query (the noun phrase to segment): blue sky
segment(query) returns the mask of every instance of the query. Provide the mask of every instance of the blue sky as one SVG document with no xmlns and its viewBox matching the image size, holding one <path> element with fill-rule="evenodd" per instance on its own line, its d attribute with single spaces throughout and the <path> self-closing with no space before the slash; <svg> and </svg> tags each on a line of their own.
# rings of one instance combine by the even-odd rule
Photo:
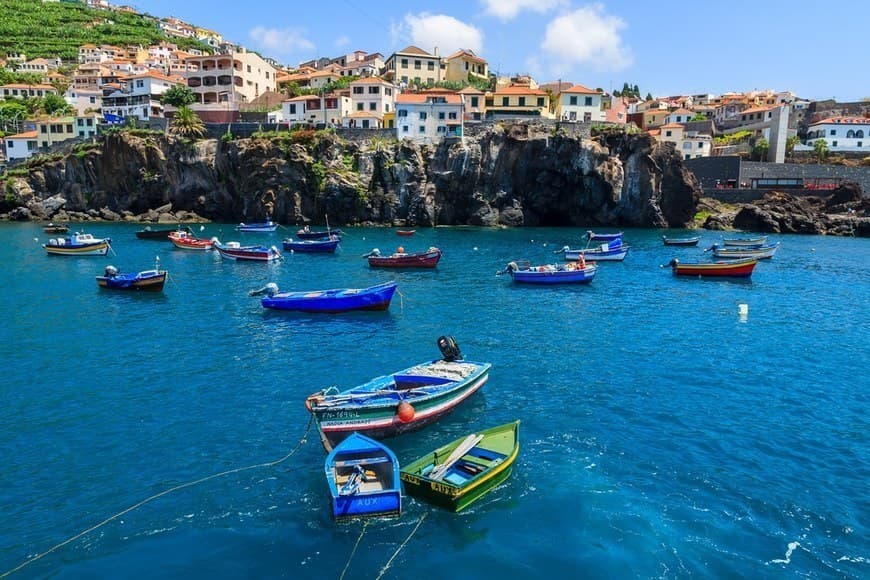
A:
<svg viewBox="0 0 870 580">
<path fill-rule="evenodd" d="M 356 50 L 382 53 L 384 57 L 411 44 L 443 56 L 467 47 L 487 60 L 491 70 L 502 75 L 530 74 L 540 83 L 562 79 L 607 91 L 621 88 L 626 81 L 655 96 L 769 89 L 793 91 L 803 98 L 854 101 L 870 96 L 867 57 L 870 38 L 870 3 L 865 0 L 841 0 L 826 10 L 822 4 L 777 0 L 665 0 L 657 3 L 643 0 L 612 0 L 596 2 L 569 0 L 451 0 L 425 1 L 332 0 L 302 3 L 291 0 L 135 0 L 133 6 L 156 17 L 172 16 L 220 32 L 226 39 L 290 65 L 321 56 L 334 57 Z"/>
</svg>

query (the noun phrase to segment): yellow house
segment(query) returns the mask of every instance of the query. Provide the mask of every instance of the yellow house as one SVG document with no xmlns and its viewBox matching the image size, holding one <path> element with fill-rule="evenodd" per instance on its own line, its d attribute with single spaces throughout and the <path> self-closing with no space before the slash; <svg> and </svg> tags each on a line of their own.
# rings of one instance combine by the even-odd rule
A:
<svg viewBox="0 0 870 580">
<path fill-rule="evenodd" d="M 517 117 L 534 117 L 551 119 L 555 117 L 550 110 L 550 96 L 545 90 L 523 86 L 511 86 L 500 89 L 493 93 L 488 93 L 486 99 L 486 118 L 510 116 Z"/>
<path fill-rule="evenodd" d="M 488 65 L 486 60 L 476 55 L 471 50 L 463 49 L 452 54 L 446 58 L 445 81 L 467 82 L 473 79 L 484 81 L 489 81 Z"/>
<path fill-rule="evenodd" d="M 444 79 L 444 72 L 441 58 L 436 54 L 430 54 L 415 46 L 409 46 L 404 49 L 393 53 L 387 60 L 385 64 L 386 72 L 385 77 L 400 86 L 434 84 L 440 82 Z"/>
<path fill-rule="evenodd" d="M 75 129 L 75 118 L 70 116 L 58 118 L 41 120 L 35 122 L 39 148 L 46 148 L 58 143 L 71 139 L 76 138 L 78 134 Z"/>
</svg>

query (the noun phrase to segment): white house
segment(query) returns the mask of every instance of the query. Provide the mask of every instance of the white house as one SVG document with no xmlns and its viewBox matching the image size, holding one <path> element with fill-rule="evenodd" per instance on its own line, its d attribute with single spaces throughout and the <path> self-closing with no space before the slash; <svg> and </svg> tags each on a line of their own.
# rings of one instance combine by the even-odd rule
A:
<svg viewBox="0 0 870 580">
<path fill-rule="evenodd" d="M 159 96 L 174 86 L 185 85 L 181 78 L 174 78 L 155 72 L 143 74 L 129 77 L 121 88 L 103 97 L 101 111 L 105 115 L 112 115 L 123 118 L 134 117 L 146 121 L 154 117 L 159 118 L 164 117 L 164 108 Z"/>
<path fill-rule="evenodd" d="M 38 151 L 38 132 L 33 130 L 6 137 L 4 139 L 7 160 L 12 161 L 25 160 L 29 158 Z"/>
<path fill-rule="evenodd" d="M 587 88 L 581 85 L 574 85 L 558 94 L 556 106 L 557 118 L 567 121 L 588 122 L 605 122 L 606 114 L 602 106 L 602 92 Z"/>
<path fill-rule="evenodd" d="M 351 106 L 351 112 L 343 125 L 362 128 L 382 128 L 384 124 L 384 115 L 394 111 L 395 96 L 398 91 L 393 84 L 379 77 L 370 77 L 356 80 L 349 83 Z"/>
<path fill-rule="evenodd" d="M 310 123 L 316 125 L 320 124 L 337 126 L 342 124 L 343 120 L 351 114 L 351 98 L 346 96 L 337 94 L 328 94 L 324 95 L 303 95 L 282 101 L 282 107 L 281 122 L 293 123 Z"/>
<path fill-rule="evenodd" d="M 64 95 L 66 102 L 76 110 L 78 114 L 82 114 L 86 111 L 90 110 L 97 111 L 100 109 L 102 101 L 102 91 L 97 89 L 77 88 L 73 85 L 70 85 Z"/>
<path fill-rule="evenodd" d="M 695 116 L 696 113 L 690 110 L 683 108 L 681 108 L 670 112 L 666 118 L 666 124 L 673 123 L 685 123 L 689 122 L 691 118 Z"/>
<path fill-rule="evenodd" d="M 814 147 L 815 141 L 823 139 L 826 141 L 830 152 L 838 152 L 853 151 L 870 153 L 870 119 L 859 117 L 831 117 L 812 123 L 808 127 L 806 145 L 810 148 Z"/>
<path fill-rule="evenodd" d="M 658 141 L 673 144 L 678 153 L 682 155 L 684 159 L 689 159 L 710 156 L 712 149 L 712 136 L 701 134 L 696 131 L 686 131 L 683 124 L 675 123 L 668 123 L 658 127 L 658 133 L 654 135 Z"/>
<path fill-rule="evenodd" d="M 401 140 L 407 138 L 419 143 L 435 143 L 446 137 L 461 137 L 463 133 L 463 107 L 461 95 L 454 93 L 437 92 L 439 93 L 404 93 L 396 96 L 396 118 L 397 138 Z"/>
</svg>

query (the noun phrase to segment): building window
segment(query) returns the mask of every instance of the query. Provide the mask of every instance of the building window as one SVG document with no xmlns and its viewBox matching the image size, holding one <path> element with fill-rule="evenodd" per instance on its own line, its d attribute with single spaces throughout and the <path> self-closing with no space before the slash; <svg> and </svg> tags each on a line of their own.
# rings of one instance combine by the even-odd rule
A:
<svg viewBox="0 0 870 580">
<path fill-rule="evenodd" d="M 704 144 L 703 142 L 698 142 L 698 148 L 703 148 Z"/>
<path fill-rule="evenodd" d="M 418 128 L 418 132 L 421 133 L 425 133 L 425 127 L 424 125 L 420 125 Z"/>
<path fill-rule="evenodd" d="M 690 142 L 684 142 L 682 148 L 685 150 L 690 150 L 692 146 Z"/>
<path fill-rule="evenodd" d="M 424 111 L 420 111 L 419 114 L 419 119 L 422 120 L 426 120 L 427 118 L 427 113 Z"/>
<path fill-rule="evenodd" d="M 863 146 L 862 143 L 862 141 L 858 141 L 857 143 L 857 147 L 859 147 L 859 148 Z"/>
<path fill-rule="evenodd" d="M 77 118 L 77 126 L 82 127 L 84 126 L 84 119 L 79 118 L 78 120 Z"/>
<path fill-rule="evenodd" d="M 518 105 L 522 107 L 523 106 L 525 106 L 525 97 L 519 97 L 518 100 Z"/>
<path fill-rule="evenodd" d="M 471 96 L 471 106 L 476 108 L 477 106 L 478 108 L 478 98 L 477 96 L 473 96 L 472 98 Z"/>
<path fill-rule="evenodd" d="M 408 68 L 409 64 L 409 63 L 408 59 L 404 58 L 402 59 L 401 60 L 401 67 L 404 68 Z M 403 80 L 407 80 L 407 79 L 403 77 Z"/>
<path fill-rule="evenodd" d="M 569 105 L 575 106 L 578 104 L 578 100 L 577 96 L 570 96 L 569 99 Z"/>
<path fill-rule="evenodd" d="M 457 113 L 455 112 L 450 112 L 448 115 L 448 119 L 452 120 L 456 120 L 457 118 Z"/>
<path fill-rule="evenodd" d="M 403 125 L 405 126 L 402 126 L 402 132 L 404 133 L 408 133 L 409 131 L 409 127 L 407 125 Z"/>
<path fill-rule="evenodd" d="M 836 140 L 835 139 L 832 143 L 832 147 L 837 147 L 838 145 L 838 141 Z"/>
<path fill-rule="evenodd" d="M 585 103 L 584 101 L 585 106 L 592 106 L 592 97 L 585 97 Z"/>
<path fill-rule="evenodd" d="M 354 87 L 353 88 L 353 94 L 360 94 L 358 95 L 364 94 L 364 87 L 356 86 Z"/>
<path fill-rule="evenodd" d="M 369 94 L 376 94 L 374 95 L 380 94 L 380 87 L 376 86 L 370 86 L 368 91 Z"/>
<path fill-rule="evenodd" d="M 357 103 L 356 111 L 363 111 L 364 109 L 364 104 L 362 103 Z"/>
<path fill-rule="evenodd" d="M 397 112 L 397 116 L 400 117 L 407 117 L 407 113 L 409 112 L 405 109 L 399 109 Z"/>
<path fill-rule="evenodd" d="M 414 69 L 416 70 L 420 70 L 421 68 L 421 61 L 419 60 L 415 60 L 414 65 Z"/>
<path fill-rule="evenodd" d="M 376 102 L 373 102 L 369 103 L 369 110 L 372 111 L 376 111 L 377 109 L 377 104 Z"/>
<path fill-rule="evenodd" d="M 672 132 L 669 130 L 667 130 L 665 136 L 668 137 L 672 136 Z"/>
<path fill-rule="evenodd" d="M 544 105 L 544 99 L 543 97 L 539 97 L 537 100 L 537 106 L 539 107 L 543 107 Z"/>
<path fill-rule="evenodd" d="M 437 133 L 446 133 L 446 127 L 444 126 L 438 126 L 437 129 Z"/>
<path fill-rule="evenodd" d="M 831 129 L 829 133 L 830 136 L 835 136 L 836 134 L 836 129 Z"/>
<path fill-rule="evenodd" d="M 446 116 L 444 111 L 439 111 L 438 114 L 438 118 L 439 120 L 443 120 L 447 117 Z"/>
<path fill-rule="evenodd" d="M 434 71 L 434 62 L 430 61 L 427 64 L 427 69 L 430 71 Z"/>
</svg>

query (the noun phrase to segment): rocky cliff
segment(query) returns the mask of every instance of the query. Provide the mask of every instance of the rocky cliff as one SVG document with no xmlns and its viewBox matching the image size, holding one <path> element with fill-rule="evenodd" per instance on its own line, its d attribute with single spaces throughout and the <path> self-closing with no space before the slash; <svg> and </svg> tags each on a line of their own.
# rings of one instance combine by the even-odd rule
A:
<svg viewBox="0 0 870 580">
<path fill-rule="evenodd" d="M 4 210 L 13 219 L 142 219 L 156 219 L 154 208 L 172 211 L 164 221 L 195 215 L 215 221 L 255 221 L 270 215 L 285 225 L 321 221 L 326 213 L 334 223 L 403 223 L 419 226 L 446 225 L 618 225 L 644 227 L 680 227 L 691 223 L 700 191 L 697 182 L 672 147 L 659 145 L 647 135 L 615 131 L 581 139 L 532 123 L 494 125 L 474 137 L 444 142 L 436 147 L 387 140 L 347 141 L 330 132 L 305 131 L 248 139 L 186 142 L 161 134 L 119 131 L 104 136 L 96 147 L 81 149 L 62 158 L 31 164 L 28 174 L 7 178 Z"/>
</svg>

